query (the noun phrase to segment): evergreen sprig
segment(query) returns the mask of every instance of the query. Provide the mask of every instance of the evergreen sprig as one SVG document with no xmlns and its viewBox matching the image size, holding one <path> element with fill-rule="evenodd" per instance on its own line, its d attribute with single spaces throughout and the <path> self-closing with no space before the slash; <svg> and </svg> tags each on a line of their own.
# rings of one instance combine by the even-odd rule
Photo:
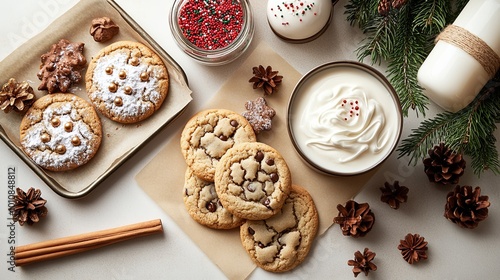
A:
<svg viewBox="0 0 500 280">
<path fill-rule="evenodd" d="M 493 133 L 496 129 L 496 124 L 500 122 L 500 70 L 493 79 L 489 81 L 474 100 L 465 108 L 455 113 L 449 112 L 445 112 L 438 114 L 433 118 L 425 120 L 404 140 L 398 148 L 399 157 L 406 156 L 410 156 L 410 163 L 416 163 L 427 155 L 428 150 L 439 143 L 444 142 L 450 149 L 471 157 L 471 167 L 476 175 L 480 176 L 485 170 L 490 170 L 495 174 L 500 174 L 500 166 L 499 155 L 495 145 L 496 141 Z"/>
<path fill-rule="evenodd" d="M 368 36 L 361 42 L 361 46 L 357 50 L 358 59 L 362 61 L 369 56 L 373 64 L 386 61 L 388 66 L 388 79 L 394 87 L 400 98 L 404 116 L 408 116 L 408 112 L 410 108 L 425 116 L 428 101 L 417 81 L 418 70 L 433 47 L 433 39 L 444 27 L 455 19 L 458 11 L 462 9 L 467 1 L 437 0 L 409 0 L 399 9 L 392 8 L 387 15 L 380 15 L 377 8 L 381 1 L 392 2 L 387 0 L 351 0 L 345 5 L 347 18 L 351 25 L 356 25 Z"/>
<path fill-rule="evenodd" d="M 425 116 L 429 101 L 418 84 L 417 77 L 418 70 L 433 47 L 435 38 L 447 25 L 452 23 L 469 0 L 398 0 L 398 4 L 405 3 L 399 8 L 393 8 L 380 14 L 378 10 L 379 3 L 390 4 L 397 0 L 351 0 L 345 5 L 347 18 L 351 25 L 357 25 L 366 35 L 357 50 L 358 60 L 370 58 L 373 63 L 387 62 L 387 77 L 397 92 L 402 105 L 403 114 L 407 116 L 410 108 Z M 487 169 L 496 174 L 500 174 L 500 163 L 494 133 L 497 123 L 500 123 L 500 70 L 493 79 L 488 82 L 471 104 L 457 113 L 445 112 L 438 114 L 433 118 L 424 120 L 398 147 L 399 157 L 410 156 L 410 162 L 415 164 L 426 156 L 429 150 L 443 141 L 450 149 L 471 157 L 471 167 L 478 176 Z"/>
</svg>

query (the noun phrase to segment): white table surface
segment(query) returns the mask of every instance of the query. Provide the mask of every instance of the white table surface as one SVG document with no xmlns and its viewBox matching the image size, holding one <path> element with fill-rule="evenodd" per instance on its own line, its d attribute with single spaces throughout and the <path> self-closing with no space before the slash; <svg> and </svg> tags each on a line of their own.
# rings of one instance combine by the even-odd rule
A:
<svg viewBox="0 0 500 280">
<path fill-rule="evenodd" d="M 189 77 L 194 100 L 181 118 L 165 129 L 93 192 L 81 200 L 69 200 L 58 196 L 35 175 L 4 143 L 0 143 L 0 204 L 2 208 L 0 212 L 0 279 L 225 279 L 224 275 L 182 231 L 138 186 L 134 177 L 159 151 L 169 140 L 171 134 L 181 128 L 189 116 L 202 108 L 204 103 L 213 95 L 244 58 L 225 66 L 209 67 L 198 64 L 181 52 L 174 43 L 169 29 L 168 16 L 173 0 L 150 0 L 144 1 L 116 0 L 182 67 Z M 481 186 L 484 195 L 489 195 L 491 203 L 489 218 L 474 230 L 462 229 L 443 218 L 446 193 L 452 188 L 433 185 L 427 181 L 421 162 L 416 166 L 408 166 L 406 158 L 398 159 L 395 152 L 355 199 L 359 202 L 369 202 L 376 216 L 375 227 L 366 237 L 357 239 L 344 237 L 337 226 L 333 226 L 317 240 L 307 260 L 297 269 L 285 274 L 274 274 L 258 269 L 251 274 L 250 279 L 354 279 L 347 262 L 355 251 L 368 247 L 377 254 L 374 261 L 379 269 L 368 276 L 373 279 L 498 279 L 500 272 L 497 256 L 500 252 L 500 188 L 497 178 L 489 171 L 478 179 L 469 168 L 459 182 L 464 185 Z M 16 244 L 21 245 L 160 218 L 164 226 L 164 234 L 131 240 L 89 252 L 27 266 L 10 271 L 8 261 L 10 231 L 8 227 L 7 194 L 7 167 L 16 167 L 17 185 L 25 189 L 32 186 L 41 189 L 50 214 L 40 223 L 32 227 L 15 227 Z M 350 27 L 343 14 L 346 0 L 337 3 L 333 23 L 322 37 L 308 44 L 296 45 L 281 41 L 270 31 L 265 18 L 265 0 L 251 0 L 257 28 L 251 49 L 264 40 L 301 73 L 305 73 L 317 65 L 334 60 L 356 59 L 355 50 L 363 36 L 357 28 Z M 40 31 L 77 2 L 76 0 L 8 1 L 8 11 L 4 10 L 0 19 L 0 59 L 4 58 L 20 44 Z M 408 232 L 421 234 L 429 243 L 428 260 L 412 266 L 405 263 L 396 247 Z M 397 211 L 380 201 L 380 188 L 386 180 L 398 180 L 410 188 L 409 201 Z M 424 119 L 411 112 L 404 124 L 403 138 Z M 441 110 L 431 104 L 428 117 Z M 0 77 L 2 83 L 11 77 Z M 338 213 L 331 213 L 332 218 Z"/>
</svg>

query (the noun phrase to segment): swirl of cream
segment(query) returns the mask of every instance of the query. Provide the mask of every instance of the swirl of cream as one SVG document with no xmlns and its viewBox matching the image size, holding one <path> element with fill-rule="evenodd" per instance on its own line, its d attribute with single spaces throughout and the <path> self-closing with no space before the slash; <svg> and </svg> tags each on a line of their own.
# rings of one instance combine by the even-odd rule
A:
<svg viewBox="0 0 500 280">
<path fill-rule="evenodd" d="M 367 151 L 369 151 L 374 154 L 379 153 L 389 141 L 389 133 L 385 127 L 386 122 L 384 113 L 380 104 L 372 98 L 368 98 L 366 92 L 358 86 L 340 85 L 336 87 L 319 91 L 310 99 L 302 116 L 300 126 L 309 139 L 305 145 L 327 151 L 342 151 L 344 156 L 332 158 L 340 163 L 348 162 L 354 160 Z"/>
</svg>

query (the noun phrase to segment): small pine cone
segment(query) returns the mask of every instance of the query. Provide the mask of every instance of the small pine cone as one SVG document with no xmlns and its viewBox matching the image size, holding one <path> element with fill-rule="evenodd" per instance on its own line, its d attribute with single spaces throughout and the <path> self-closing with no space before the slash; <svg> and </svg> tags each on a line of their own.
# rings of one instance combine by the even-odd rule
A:
<svg viewBox="0 0 500 280">
<path fill-rule="evenodd" d="M 377 8 L 379 14 L 383 16 L 387 16 L 389 13 L 391 8 L 391 4 L 392 0 L 380 0 L 380 1 Z"/>
<path fill-rule="evenodd" d="M 473 191 L 471 186 L 463 186 L 461 187 L 457 185 L 453 191 L 448 193 L 447 198 L 447 202 L 445 206 L 445 211 L 444 215 L 447 219 L 463 228 L 473 229 L 477 227 L 480 221 L 482 221 L 486 219 L 488 215 L 488 208 L 491 204 L 488 200 L 488 196 L 480 196 L 481 191 L 480 187 L 476 187 Z"/>
<path fill-rule="evenodd" d="M 348 265 L 353 267 L 352 271 L 353 271 L 355 277 L 357 277 L 359 273 L 364 272 L 365 276 L 368 276 L 369 271 L 377 271 L 377 266 L 371 261 L 375 258 L 376 254 L 368 249 L 369 248 L 365 248 L 363 254 L 359 251 L 356 251 L 354 254 L 355 257 L 354 260 L 350 260 L 348 261 Z"/>
<path fill-rule="evenodd" d="M 405 5 L 407 2 L 407 0 L 393 0 L 392 2 L 392 6 L 394 9 L 398 9 Z"/>
<path fill-rule="evenodd" d="M 29 226 L 39 221 L 40 218 L 46 216 L 48 212 L 45 206 L 47 201 L 41 197 L 41 191 L 38 189 L 31 188 L 26 192 L 19 188 L 16 189 L 16 194 L 14 198 L 14 205 L 8 209 L 12 214 L 14 222 L 18 222 L 22 227 L 26 222 Z"/>
<path fill-rule="evenodd" d="M 403 257 L 409 264 L 417 263 L 422 259 L 427 259 L 426 251 L 428 250 L 428 242 L 426 242 L 424 237 L 422 237 L 418 234 L 414 234 L 408 233 L 404 240 L 400 240 L 400 244 L 398 245 L 398 249 L 400 250 Z"/>
<path fill-rule="evenodd" d="M 32 87 L 25 81 L 18 83 L 14 78 L 10 78 L 9 81 L 0 88 L 0 109 L 7 113 L 8 113 L 12 110 L 22 113 L 26 111 L 34 102 L 36 98 Z"/>
<path fill-rule="evenodd" d="M 375 217 L 368 203 L 361 203 L 359 204 L 353 200 L 349 200 L 346 204 L 345 207 L 340 204 L 336 207 L 339 211 L 338 216 L 334 218 L 334 222 L 340 225 L 340 227 L 344 236 L 351 236 L 356 238 L 365 236 L 372 228 L 375 221 Z"/>
<path fill-rule="evenodd" d="M 429 157 L 423 160 L 424 166 L 424 170 L 428 177 L 430 182 L 440 183 L 444 185 L 449 184 L 457 184 L 459 181 L 459 177 L 463 175 L 466 164 L 465 160 L 463 158 L 462 154 L 456 153 L 451 150 L 443 143 L 436 146 L 428 151 Z"/>
<path fill-rule="evenodd" d="M 401 186 L 399 185 L 399 181 L 395 181 L 393 185 L 392 186 L 387 182 L 385 182 L 384 187 L 380 187 L 381 192 L 382 190 L 381 201 L 386 203 L 390 205 L 390 207 L 394 209 L 398 209 L 401 203 L 403 203 L 407 201 L 409 189 L 405 186 Z"/>
</svg>

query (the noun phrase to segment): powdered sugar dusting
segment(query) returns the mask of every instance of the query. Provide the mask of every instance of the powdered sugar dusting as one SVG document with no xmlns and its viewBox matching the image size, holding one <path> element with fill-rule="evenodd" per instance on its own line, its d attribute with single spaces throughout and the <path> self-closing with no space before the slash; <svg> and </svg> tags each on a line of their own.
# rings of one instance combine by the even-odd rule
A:
<svg viewBox="0 0 500 280">
<path fill-rule="evenodd" d="M 137 117 L 154 108 L 159 102 L 161 105 L 162 97 L 157 88 L 158 81 L 157 77 L 161 77 L 163 75 L 161 66 L 153 65 L 144 62 L 142 58 L 139 58 L 139 64 L 136 66 L 129 64 L 129 53 L 125 50 L 119 49 L 103 56 L 97 60 L 92 79 L 94 84 L 95 91 L 90 94 L 90 98 L 94 100 L 98 100 L 104 103 L 106 109 L 111 111 L 111 115 L 119 115 L 123 117 Z M 112 83 L 116 84 L 117 88 L 116 92 L 110 92 L 109 87 Z M 141 80 L 141 73 L 148 73 L 149 77 L 146 81 Z M 115 98 L 121 98 L 122 102 L 121 107 L 115 104 Z M 122 70 L 126 73 L 126 77 L 121 79 L 119 75 Z M 132 92 L 128 94 L 124 91 L 127 86 L 131 88 Z M 105 73 L 108 67 L 112 68 L 112 74 Z"/>
<path fill-rule="evenodd" d="M 25 149 L 32 157 L 32 158 L 38 165 L 51 167 L 57 169 L 67 167 L 73 165 L 81 165 L 87 162 L 91 158 L 94 153 L 92 146 L 88 143 L 95 140 L 95 135 L 89 126 L 83 120 L 77 110 L 72 106 L 70 102 L 67 102 L 60 107 L 61 103 L 49 105 L 43 112 L 41 121 L 33 124 L 28 130 L 21 142 Z M 56 152 L 57 147 L 61 145 L 65 146 L 66 152 L 61 154 Z M 81 143 L 76 146 L 70 141 L 75 137 L 79 137 Z M 65 123 L 72 123 L 73 127 L 71 131 L 65 131 Z M 50 140 L 44 143 L 42 140 L 43 135 L 50 135 Z M 54 126 L 51 121 L 55 118 L 61 123 L 57 126 Z M 34 120 L 34 116 L 28 116 L 30 120 Z"/>
</svg>

